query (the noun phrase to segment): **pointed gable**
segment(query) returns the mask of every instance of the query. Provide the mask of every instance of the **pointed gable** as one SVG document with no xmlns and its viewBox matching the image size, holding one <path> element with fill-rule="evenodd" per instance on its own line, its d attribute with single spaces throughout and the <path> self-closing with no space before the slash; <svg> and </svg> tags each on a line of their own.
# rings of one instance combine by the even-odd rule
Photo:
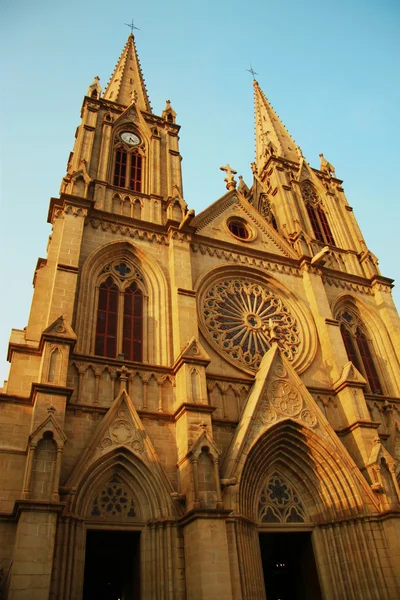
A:
<svg viewBox="0 0 400 600">
<path fill-rule="evenodd" d="M 109 452 L 118 448 L 122 448 L 138 456 L 150 468 L 153 473 L 170 493 L 174 491 L 167 477 L 154 447 L 146 433 L 145 429 L 131 399 L 126 390 L 122 390 L 105 416 L 100 423 L 85 451 L 78 461 L 69 480 L 69 486 L 75 486 L 97 461 L 101 457 L 105 456 Z"/>
<path fill-rule="evenodd" d="M 52 340 L 56 338 L 59 341 L 73 342 L 75 344 L 77 337 L 71 326 L 67 320 L 66 320 L 64 315 L 60 315 L 55 321 L 44 330 L 42 336 L 44 340 Z"/>
<path fill-rule="evenodd" d="M 250 246 L 251 250 L 256 250 L 296 259 L 296 255 L 291 247 L 270 224 L 266 222 L 255 208 L 251 206 L 243 196 L 235 190 L 231 190 L 194 218 L 191 224 L 199 235 L 224 242 L 242 244 L 244 248 Z M 230 224 L 236 220 L 244 224 L 248 229 L 248 238 L 242 240 L 230 230 Z"/>
<path fill-rule="evenodd" d="M 103 96 L 105 100 L 110 100 L 127 107 L 133 104 L 140 110 L 148 112 L 152 112 L 139 60 L 137 54 L 135 43 L 134 36 L 130 34 Z"/>
<path fill-rule="evenodd" d="M 234 437 L 224 460 L 223 469 L 223 477 L 228 479 L 236 476 L 238 465 L 243 462 L 245 457 L 259 437 L 272 426 L 281 421 L 288 419 L 298 422 L 303 426 L 314 431 L 334 448 L 339 446 L 335 433 L 309 392 L 291 365 L 280 352 L 278 347 L 275 343 L 264 356 L 244 409 Z"/>
</svg>

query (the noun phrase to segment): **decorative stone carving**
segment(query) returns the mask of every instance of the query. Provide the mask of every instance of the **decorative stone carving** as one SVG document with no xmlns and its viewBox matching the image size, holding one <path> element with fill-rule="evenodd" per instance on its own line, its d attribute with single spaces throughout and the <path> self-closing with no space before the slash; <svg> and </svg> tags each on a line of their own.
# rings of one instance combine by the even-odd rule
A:
<svg viewBox="0 0 400 600">
<path fill-rule="evenodd" d="M 303 422 L 311 428 L 315 428 L 318 424 L 318 420 L 316 414 L 312 411 L 308 409 L 304 409 L 301 413 L 300 417 Z"/>
<path fill-rule="evenodd" d="M 277 411 L 283 415 L 292 417 L 297 415 L 300 411 L 302 407 L 303 401 L 299 391 L 294 388 L 292 384 L 287 381 L 273 381 L 269 386 L 267 394 L 272 404 Z"/>
<path fill-rule="evenodd" d="M 300 332 L 296 319 L 292 316 L 283 300 L 274 292 L 263 285 L 249 280 L 236 278 L 223 280 L 216 283 L 209 288 L 204 296 L 202 311 L 204 315 L 205 326 L 214 345 L 230 359 L 241 363 L 252 370 L 257 369 L 265 352 L 270 348 L 272 342 L 276 339 L 281 350 L 288 360 L 293 361 L 299 351 L 301 344 Z"/>
<path fill-rule="evenodd" d="M 275 422 L 277 418 L 277 414 L 268 401 L 268 400 L 264 399 L 262 403 L 261 402 L 259 417 L 261 422 L 265 425 L 270 425 L 274 422 Z"/>
<path fill-rule="evenodd" d="M 305 522 L 305 512 L 299 497 L 294 488 L 276 473 L 268 480 L 262 491 L 260 497 L 258 509 L 260 522 L 277 522 L 284 523 Z"/>
<path fill-rule="evenodd" d="M 136 452 L 141 454 L 144 450 L 144 446 L 141 434 L 133 425 L 129 418 L 128 412 L 126 409 L 122 408 L 118 410 L 116 421 L 115 419 L 109 427 L 107 433 L 100 443 L 99 449 L 103 450 L 113 445 L 123 445 L 131 447 Z"/>
</svg>

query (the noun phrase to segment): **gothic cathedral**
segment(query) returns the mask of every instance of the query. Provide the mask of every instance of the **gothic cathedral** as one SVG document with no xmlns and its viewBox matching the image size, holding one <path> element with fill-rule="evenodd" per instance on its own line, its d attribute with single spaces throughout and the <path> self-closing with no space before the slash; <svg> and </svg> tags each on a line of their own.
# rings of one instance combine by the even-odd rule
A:
<svg viewBox="0 0 400 600">
<path fill-rule="evenodd" d="M 12 330 L 9 347 L 10 375 L 0 396 L 0 598 L 12 600 L 362 600 L 400 599 L 400 356 L 400 322 L 391 297 L 392 280 L 381 275 L 375 257 L 366 245 L 333 167 L 322 154 L 319 170 L 311 167 L 254 80 L 256 148 L 251 187 L 227 165 L 223 167 L 227 193 L 198 215 L 188 208 L 183 195 L 177 116 L 169 101 L 159 117 L 152 112 L 133 38 L 130 34 L 104 94 L 96 77 L 83 101 L 81 120 L 59 196 L 50 200 L 48 219 L 52 226 L 46 257 L 38 260 L 29 322 L 24 330 Z"/>
</svg>

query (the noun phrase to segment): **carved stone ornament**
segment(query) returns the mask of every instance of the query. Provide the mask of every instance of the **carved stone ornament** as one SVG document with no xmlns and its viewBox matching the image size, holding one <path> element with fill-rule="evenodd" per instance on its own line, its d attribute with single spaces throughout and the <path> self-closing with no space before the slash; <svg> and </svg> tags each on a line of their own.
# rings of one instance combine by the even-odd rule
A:
<svg viewBox="0 0 400 600">
<path fill-rule="evenodd" d="M 270 400 L 271 404 L 275 408 L 277 412 L 285 416 L 293 417 L 299 414 L 303 404 L 302 397 L 297 389 L 293 387 L 293 385 L 287 381 L 274 381 L 268 386 L 267 396 Z"/>
<path fill-rule="evenodd" d="M 259 207 L 258 209 L 261 214 L 266 220 L 270 221 L 271 219 L 271 210 L 270 201 L 267 195 L 265 194 L 261 194 L 259 202 Z"/>
<path fill-rule="evenodd" d="M 238 362 L 253 371 L 258 369 L 263 356 L 271 346 L 272 341 L 277 341 L 281 351 L 289 361 L 293 361 L 299 352 L 302 341 L 297 319 L 292 315 L 286 304 L 277 293 L 263 284 L 240 278 L 227 278 L 213 284 L 203 296 L 202 307 L 202 312 L 205 328 L 212 344 L 232 362 Z"/>
<path fill-rule="evenodd" d="M 305 522 L 305 512 L 299 497 L 295 489 L 281 477 L 275 473 L 267 482 L 261 493 L 258 508 L 259 521 L 263 523 L 268 523 L 275 522 L 285 523 Z"/>
<path fill-rule="evenodd" d="M 131 447 L 136 452 L 141 454 L 144 450 L 144 445 L 140 431 L 137 430 L 129 419 L 126 410 L 120 409 L 118 412 L 117 419 L 111 423 L 108 429 L 108 433 L 102 440 L 99 446 L 100 450 L 106 449 L 113 445 L 122 445 Z"/>
</svg>

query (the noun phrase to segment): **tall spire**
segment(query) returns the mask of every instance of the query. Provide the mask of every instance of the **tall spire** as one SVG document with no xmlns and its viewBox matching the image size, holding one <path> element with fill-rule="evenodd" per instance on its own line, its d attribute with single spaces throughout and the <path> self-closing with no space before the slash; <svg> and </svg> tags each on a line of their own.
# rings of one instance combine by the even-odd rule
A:
<svg viewBox="0 0 400 600">
<path fill-rule="evenodd" d="M 106 89 L 103 97 L 104 99 L 113 101 L 128 107 L 134 102 L 138 109 L 148 112 L 152 112 L 139 60 L 137 55 L 134 38 L 133 34 L 130 34 Z"/>
<path fill-rule="evenodd" d="M 260 172 L 269 156 L 273 155 L 293 161 L 298 162 L 301 156 L 301 152 L 260 88 L 257 81 L 253 80 L 254 92 L 255 116 L 256 152 L 256 163 L 258 171 Z"/>
</svg>

